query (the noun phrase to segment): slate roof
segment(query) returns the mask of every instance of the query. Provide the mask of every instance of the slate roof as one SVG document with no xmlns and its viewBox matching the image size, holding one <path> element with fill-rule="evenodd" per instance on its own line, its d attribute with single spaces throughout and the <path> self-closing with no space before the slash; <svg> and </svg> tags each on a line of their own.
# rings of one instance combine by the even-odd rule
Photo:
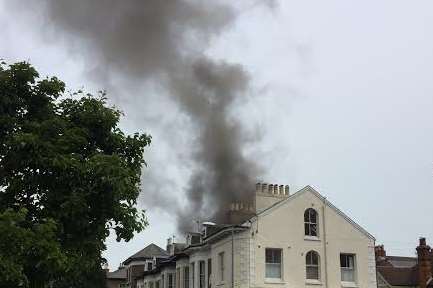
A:
<svg viewBox="0 0 433 288">
<path fill-rule="evenodd" d="M 405 268 L 413 267 L 417 265 L 417 258 L 415 257 L 409 257 L 391 256 L 387 256 L 386 258 L 389 263 L 393 266 L 398 268 L 402 268 L 407 267 Z"/>
<path fill-rule="evenodd" d="M 107 279 L 126 279 L 126 269 L 123 267 L 117 270 L 112 272 L 108 272 L 107 275 Z"/>
<path fill-rule="evenodd" d="M 389 284 L 393 286 L 418 286 L 418 267 L 403 267 L 381 266 L 377 266 L 377 270 L 380 274 L 386 281 Z"/>
<path fill-rule="evenodd" d="M 132 261 L 135 260 L 137 261 L 141 260 L 152 259 L 153 257 L 160 258 L 165 258 L 169 257 L 169 254 L 163 249 L 156 245 L 152 243 L 141 250 L 134 254 L 124 261 L 125 266 L 126 265 Z"/>
</svg>

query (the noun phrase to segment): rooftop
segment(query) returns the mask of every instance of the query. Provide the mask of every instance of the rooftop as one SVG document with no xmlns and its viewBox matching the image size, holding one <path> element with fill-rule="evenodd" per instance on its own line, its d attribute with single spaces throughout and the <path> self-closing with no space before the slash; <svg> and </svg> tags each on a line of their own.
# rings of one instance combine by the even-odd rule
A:
<svg viewBox="0 0 433 288">
<path fill-rule="evenodd" d="M 129 263 L 134 260 L 136 261 L 141 260 L 151 259 L 155 257 L 158 258 L 165 258 L 169 257 L 169 254 L 163 249 L 156 245 L 152 243 L 147 246 L 141 250 L 134 254 L 124 261 L 125 265 Z"/>
</svg>

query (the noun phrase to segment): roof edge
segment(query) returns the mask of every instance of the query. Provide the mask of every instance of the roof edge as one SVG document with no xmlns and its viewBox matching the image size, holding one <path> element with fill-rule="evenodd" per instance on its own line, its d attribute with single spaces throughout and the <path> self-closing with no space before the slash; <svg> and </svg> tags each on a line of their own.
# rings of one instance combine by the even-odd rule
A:
<svg viewBox="0 0 433 288">
<path fill-rule="evenodd" d="M 287 198 L 279 202 L 278 202 L 262 211 L 258 213 L 256 217 L 264 216 L 270 213 L 275 209 L 283 205 L 287 202 L 292 200 L 307 192 L 310 192 L 317 197 L 327 206 L 332 209 L 341 216 L 349 223 L 355 228 L 369 238 L 375 241 L 376 240 L 374 236 L 368 232 L 348 216 L 329 201 L 328 201 L 326 197 L 322 196 L 319 192 L 309 185 L 308 185 L 291 195 Z"/>
</svg>

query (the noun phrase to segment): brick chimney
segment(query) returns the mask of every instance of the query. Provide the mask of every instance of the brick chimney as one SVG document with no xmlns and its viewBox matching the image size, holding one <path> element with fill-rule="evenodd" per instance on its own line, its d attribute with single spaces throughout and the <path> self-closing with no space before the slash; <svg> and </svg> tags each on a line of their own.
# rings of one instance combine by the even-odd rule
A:
<svg viewBox="0 0 433 288">
<path fill-rule="evenodd" d="M 432 276 L 432 269 L 430 261 L 430 253 L 431 248 L 426 243 L 426 239 L 422 237 L 422 238 L 419 239 L 419 244 L 417 248 L 416 249 L 418 257 L 419 282 L 419 287 L 422 288 L 426 288 L 427 286 L 427 282 Z"/>
<path fill-rule="evenodd" d="M 379 246 L 375 246 L 375 254 L 376 260 L 385 260 L 386 258 L 386 250 L 384 249 L 384 245 L 377 245 Z"/>
</svg>

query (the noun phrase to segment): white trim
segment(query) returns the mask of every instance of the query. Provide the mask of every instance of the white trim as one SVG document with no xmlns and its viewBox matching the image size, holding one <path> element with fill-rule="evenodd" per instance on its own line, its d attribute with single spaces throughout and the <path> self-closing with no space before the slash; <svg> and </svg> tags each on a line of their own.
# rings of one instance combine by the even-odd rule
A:
<svg viewBox="0 0 433 288">
<path fill-rule="evenodd" d="M 276 209 L 288 202 L 302 195 L 307 192 L 310 192 L 318 198 L 329 207 L 342 217 L 355 228 L 369 238 L 375 241 L 375 238 L 363 228 L 358 224 L 351 219 L 344 213 L 335 206 L 324 197 L 312 187 L 308 185 L 297 192 L 291 195 L 287 198 L 258 213 L 253 219 L 254 219 L 260 216 L 264 216 L 271 213 Z"/>
<path fill-rule="evenodd" d="M 310 279 L 306 279 L 305 284 L 308 285 L 323 285 L 321 281 L 319 280 Z"/>
<path fill-rule="evenodd" d="M 342 287 L 355 288 L 359 286 L 354 282 L 346 282 L 342 281 L 341 284 Z"/>
<path fill-rule="evenodd" d="M 321 241 L 321 239 L 319 237 L 315 236 L 304 236 L 304 240 L 309 241 Z"/>
</svg>

